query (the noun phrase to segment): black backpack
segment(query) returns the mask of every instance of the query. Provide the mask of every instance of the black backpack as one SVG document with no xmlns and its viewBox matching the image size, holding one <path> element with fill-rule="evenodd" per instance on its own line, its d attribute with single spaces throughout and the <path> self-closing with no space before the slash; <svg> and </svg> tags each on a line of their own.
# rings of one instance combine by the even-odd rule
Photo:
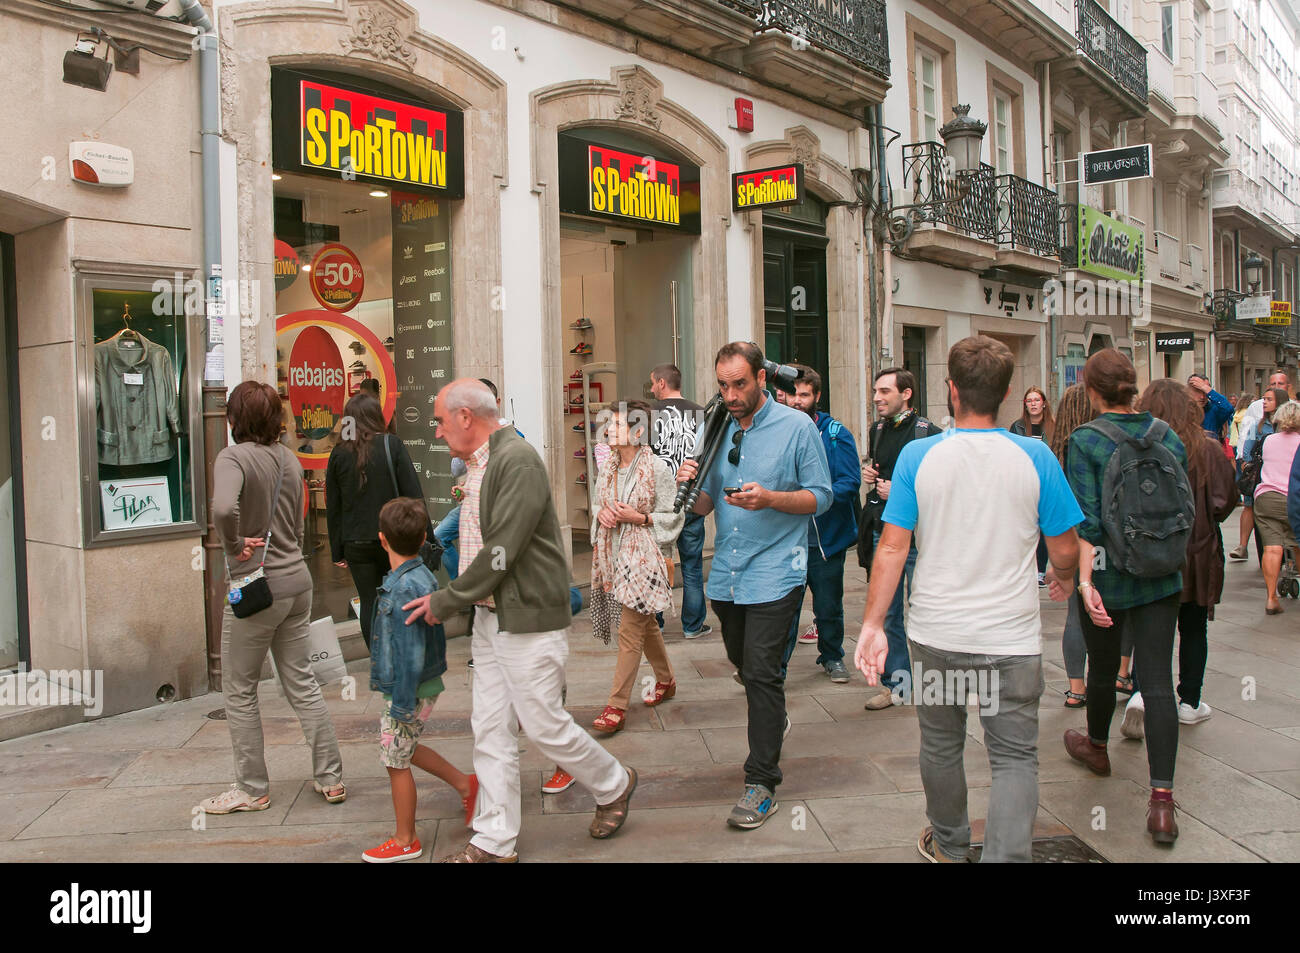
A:
<svg viewBox="0 0 1300 953">
<path fill-rule="evenodd" d="M 876 522 L 876 515 L 873 510 L 863 507 L 859 498 L 855 512 L 859 534 L 856 549 L 859 566 L 869 571 L 874 555 L 874 534 Z M 924 439 L 940 431 L 933 422 L 918 414 L 913 439 Z M 874 459 L 876 442 L 886 423 L 884 420 L 877 420 L 868 433 L 869 452 L 867 457 Z"/>
<path fill-rule="evenodd" d="M 1083 425 L 1098 432 L 1116 444 L 1103 475 L 1100 521 L 1105 538 L 1107 566 L 1138 578 L 1157 578 L 1171 575 L 1183 566 L 1195 516 L 1195 502 L 1187 475 L 1173 453 L 1161 443 L 1169 424 L 1156 418 L 1142 437 L 1132 437 L 1111 421 L 1100 418 Z"/>
</svg>

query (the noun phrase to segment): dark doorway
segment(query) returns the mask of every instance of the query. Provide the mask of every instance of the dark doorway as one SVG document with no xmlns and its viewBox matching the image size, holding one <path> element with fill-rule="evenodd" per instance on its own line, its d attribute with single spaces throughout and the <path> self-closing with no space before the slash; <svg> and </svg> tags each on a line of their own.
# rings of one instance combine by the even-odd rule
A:
<svg viewBox="0 0 1300 953">
<path fill-rule="evenodd" d="M 0 554 L 0 672 L 30 661 L 25 536 L 19 403 L 14 244 L 12 236 L 0 232 L 0 405 L 4 406 L 0 418 L 0 546 L 3 550 Z"/>
<path fill-rule="evenodd" d="M 926 364 L 926 330 L 920 327 L 904 326 L 902 347 L 903 367 L 915 377 L 916 387 L 912 400 L 912 406 L 922 416 L 928 416 Z"/>
<path fill-rule="evenodd" d="M 819 408 L 828 412 L 831 405 L 828 352 L 828 328 L 825 205 L 810 195 L 804 202 L 780 213 L 764 212 L 764 309 L 765 331 L 763 346 L 766 356 L 779 363 L 799 362 L 814 367 L 824 380 Z"/>
</svg>

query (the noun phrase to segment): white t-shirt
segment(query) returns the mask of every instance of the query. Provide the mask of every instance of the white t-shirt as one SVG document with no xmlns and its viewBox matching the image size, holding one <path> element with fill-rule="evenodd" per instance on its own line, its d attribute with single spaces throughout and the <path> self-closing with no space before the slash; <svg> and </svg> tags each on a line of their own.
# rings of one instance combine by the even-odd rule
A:
<svg viewBox="0 0 1300 953">
<path fill-rule="evenodd" d="M 912 640 L 943 651 L 997 656 L 1041 654 L 1041 621 L 1035 556 L 1039 535 L 1057 536 L 1085 520 L 1056 458 L 1042 440 L 1010 434 L 1006 429 L 952 429 L 932 439 L 910 442 L 898 457 L 883 521 L 913 531 L 918 552 L 911 592 L 908 636 Z"/>
</svg>

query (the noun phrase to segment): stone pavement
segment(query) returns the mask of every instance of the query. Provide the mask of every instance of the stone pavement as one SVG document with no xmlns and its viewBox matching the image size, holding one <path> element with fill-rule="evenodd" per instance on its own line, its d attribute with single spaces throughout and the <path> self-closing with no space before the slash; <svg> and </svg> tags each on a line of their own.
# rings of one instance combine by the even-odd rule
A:
<svg viewBox="0 0 1300 953">
<path fill-rule="evenodd" d="M 731 676 L 718 633 L 686 643 L 676 620 L 669 620 L 668 642 L 679 685 L 677 696 L 656 710 L 635 705 L 626 730 L 601 742 L 641 773 L 628 826 L 610 842 L 597 842 L 585 833 L 593 803 L 579 788 L 545 798 L 538 789 L 553 768 L 521 734 L 524 824 L 518 848 L 523 861 L 921 861 L 913 844 L 926 819 L 918 767 L 918 725 L 911 707 L 868 713 L 861 708 L 869 690 L 857 672 L 849 685 L 833 685 L 815 664 L 815 646 L 799 646 L 786 688 L 793 730 L 784 746 L 780 813 L 755 832 L 729 830 L 722 819 L 741 792 L 746 745 L 744 695 Z M 366 692 L 366 664 L 356 661 L 357 700 L 341 701 L 338 683 L 326 689 L 342 751 L 349 796 L 345 804 L 329 806 L 312 789 L 309 758 L 296 719 L 271 681 L 260 686 L 273 805 L 266 812 L 206 818 L 206 830 L 192 830 L 194 806 L 234 779 L 226 723 L 208 717 L 222 702 L 217 694 L 0 743 L 0 861 L 355 861 L 392 831 L 391 801 L 375 738 L 382 699 Z M 1059 644 L 1065 608 L 1043 600 L 1046 691 L 1041 704 L 1039 836 L 1075 834 L 1109 861 L 1300 861 L 1300 604 L 1288 600 L 1283 616 L 1265 617 L 1262 579 L 1253 558 L 1246 564 L 1228 564 L 1225 598 L 1210 629 L 1210 654 L 1204 696 L 1215 712 L 1210 721 L 1181 730 L 1176 790 L 1181 836 L 1173 850 L 1156 848 L 1145 834 L 1146 766 L 1144 743 L 1121 738 L 1117 713 L 1112 736 L 1113 777 L 1098 779 L 1067 758 L 1060 739 L 1066 727 L 1083 727 L 1084 714 L 1061 707 L 1066 683 Z M 469 640 L 450 641 L 447 686 L 425 740 L 464 770 L 471 767 Z M 606 701 L 616 650 L 594 640 L 582 616 L 572 627 L 567 700 L 580 723 L 589 723 Z M 418 830 L 428 858 L 450 853 L 467 839 L 458 800 L 449 788 L 417 771 L 420 796 Z M 973 711 L 966 759 L 973 820 L 986 811 L 991 776 Z M 845 601 L 850 656 L 865 600 L 865 581 L 850 554 Z M 1236 540 L 1235 515 L 1224 536 Z"/>
</svg>

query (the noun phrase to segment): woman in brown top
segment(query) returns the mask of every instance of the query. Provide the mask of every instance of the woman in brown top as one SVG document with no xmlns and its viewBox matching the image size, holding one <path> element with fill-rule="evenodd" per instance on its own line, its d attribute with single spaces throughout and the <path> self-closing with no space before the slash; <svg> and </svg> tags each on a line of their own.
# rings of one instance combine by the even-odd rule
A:
<svg viewBox="0 0 1300 953">
<path fill-rule="evenodd" d="M 297 715 L 312 752 L 315 787 L 332 804 L 346 799 L 337 740 L 323 696 L 310 664 L 308 632 L 312 602 L 312 579 L 302 556 L 304 471 L 294 454 L 281 444 L 281 400 L 272 386 L 250 381 L 236 386 L 228 398 L 227 417 L 235 442 L 218 453 L 213 470 L 213 522 L 219 536 L 230 578 L 238 581 L 262 566 L 273 597 L 273 605 L 245 618 L 235 619 L 228 604 L 223 611 L 222 675 L 227 721 L 234 753 L 236 781 L 229 790 L 203 801 L 203 811 L 214 814 L 264 810 L 270 806 L 257 688 L 266 652 L 271 650 L 285 695 Z"/>
</svg>

